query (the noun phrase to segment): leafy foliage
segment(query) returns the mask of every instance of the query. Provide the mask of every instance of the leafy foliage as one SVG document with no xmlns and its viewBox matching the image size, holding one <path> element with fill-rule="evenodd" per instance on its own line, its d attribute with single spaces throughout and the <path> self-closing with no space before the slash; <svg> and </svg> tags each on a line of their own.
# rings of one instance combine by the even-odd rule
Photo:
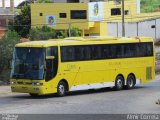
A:
<svg viewBox="0 0 160 120">
<path fill-rule="evenodd" d="M 79 28 L 73 27 L 71 29 L 71 35 L 72 37 L 81 36 L 81 30 L 80 32 Z"/>
<path fill-rule="evenodd" d="M 20 37 L 16 31 L 14 31 L 8 30 L 5 35 L 0 42 L 0 69 L 1 67 L 0 72 L 4 69 L 7 69 L 9 66 L 12 59 L 12 55 L 15 44 L 16 44 L 20 41 Z"/>
<path fill-rule="evenodd" d="M 33 28 L 30 29 L 28 37 L 31 39 L 29 40 L 47 40 L 53 38 L 55 38 L 56 35 L 55 30 L 51 29 L 50 27 L 44 26 L 43 27 L 39 27 Z"/>
<path fill-rule="evenodd" d="M 59 30 L 61 31 L 56 30 L 56 34 L 57 38 L 60 38 L 61 39 L 69 36 L 69 31 L 67 30 Z M 79 28 L 73 27 L 72 26 L 70 30 L 71 34 L 71 37 L 76 37 L 81 36 L 81 32 Z"/>
<path fill-rule="evenodd" d="M 30 39 L 31 40 L 45 40 L 57 38 L 61 39 L 67 37 L 68 35 L 68 31 L 66 30 L 55 30 L 50 27 L 44 26 L 40 27 L 32 28 L 31 29 L 28 36 Z M 81 34 L 79 29 L 77 28 L 73 28 L 75 27 L 71 28 L 71 35 L 74 36 L 80 36 L 80 34 Z"/>
<path fill-rule="evenodd" d="M 21 10 L 19 14 L 20 15 L 17 15 L 14 19 L 14 20 L 9 22 L 9 28 L 10 30 L 14 30 L 18 33 L 20 33 L 18 34 L 22 37 L 27 37 L 28 34 L 31 27 L 31 14 L 30 5 L 24 5 Z"/>
<path fill-rule="evenodd" d="M 141 0 L 141 11 L 142 13 L 147 12 L 153 12 L 160 11 L 160 0 Z"/>
</svg>

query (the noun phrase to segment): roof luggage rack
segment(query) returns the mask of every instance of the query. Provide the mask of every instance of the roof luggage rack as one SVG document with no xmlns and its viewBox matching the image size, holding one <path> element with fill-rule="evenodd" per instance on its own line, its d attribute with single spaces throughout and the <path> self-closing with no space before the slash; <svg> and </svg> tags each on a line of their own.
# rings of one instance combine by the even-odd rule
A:
<svg viewBox="0 0 160 120">
<path fill-rule="evenodd" d="M 105 41 L 112 40 L 116 40 L 119 38 L 115 37 L 111 37 L 107 36 L 108 37 L 102 36 L 92 36 L 90 37 L 71 37 L 65 38 L 65 40 L 69 40 L 82 41 Z"/>
</svg>

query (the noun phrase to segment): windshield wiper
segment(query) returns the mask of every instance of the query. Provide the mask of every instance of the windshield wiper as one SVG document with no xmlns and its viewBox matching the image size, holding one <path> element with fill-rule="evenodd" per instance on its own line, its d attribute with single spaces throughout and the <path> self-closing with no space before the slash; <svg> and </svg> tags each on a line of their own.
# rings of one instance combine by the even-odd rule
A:
<svg viewBox="0 0 160 120">
<path fill-rule="evenodd" d="M 12 77 L 16 79 L 20 78 L 18 79 L 20 79 L 24 78 L 24 74 L 14 74 Z"/>
</svg>

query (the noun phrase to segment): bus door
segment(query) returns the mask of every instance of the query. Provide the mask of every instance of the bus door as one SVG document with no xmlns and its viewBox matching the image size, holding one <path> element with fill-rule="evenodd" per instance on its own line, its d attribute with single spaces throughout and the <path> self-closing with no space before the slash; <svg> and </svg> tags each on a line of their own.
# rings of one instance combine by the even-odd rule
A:
<svg viewBox="0 0 160 120">
<path fill-rule="evenodd" d="M 57 73 L 58 67 L 58 47 L 50 47 L 46 48 L 46 59 L 45 74 L 45 80 L 48 81 L 55 77 Z"/>
</svg>

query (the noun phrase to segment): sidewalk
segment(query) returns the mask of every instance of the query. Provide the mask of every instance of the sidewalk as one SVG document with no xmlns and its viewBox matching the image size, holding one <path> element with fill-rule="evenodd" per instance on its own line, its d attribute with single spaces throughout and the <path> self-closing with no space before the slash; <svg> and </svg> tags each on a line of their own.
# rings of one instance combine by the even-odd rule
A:
<svg viewBox="0 0 160 120">
<path fill-rule="evenodd" d="M 7 86 L 0 86 L 0 96 L 6 95 L 7 94 L 11 94 L 11 89 L 9 85 Z"/>
</svg>

